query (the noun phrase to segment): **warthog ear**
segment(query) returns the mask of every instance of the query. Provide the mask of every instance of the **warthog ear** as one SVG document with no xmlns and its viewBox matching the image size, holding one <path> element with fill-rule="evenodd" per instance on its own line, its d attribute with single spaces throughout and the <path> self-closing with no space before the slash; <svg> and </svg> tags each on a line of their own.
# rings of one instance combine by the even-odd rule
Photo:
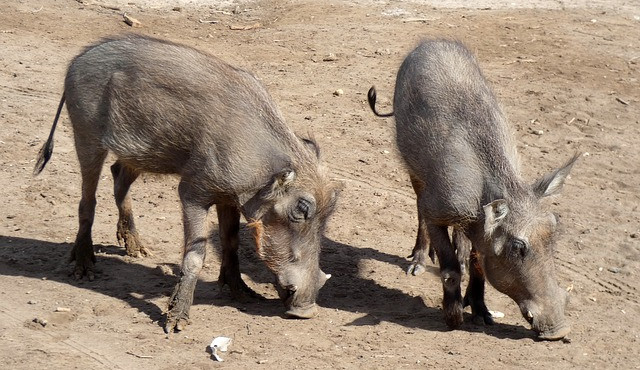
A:
<svg viewBox="0 0 640 370">
<path fill-rule="evenodd" d="M 287 186 L 294 181 L 296 175 L 294 171 L 290 169 L 286 169 L 275 175 L 277 176 L 276 177 L 276 182 L 273 184 L 279 187 L 285 187 Z"/>
<path fill-rule="evenodd" d="M 309 137 L 310 138 L 300 138 L 305 145 L 309 148 L 315 153 L 317 158 L 320 158 L 320 149 L 317 143 L 313 138 Z"/>
<path fill-rule="evenodd" d="M 484 214 L 485 218 L 484 228 L 485 234 L 488 237 L 492 235 L 497 226 L 498 227 L 510 210 L 505 199 L 498 199 L 484 206 L 483 207 Z M 500 252 L 496 250 L 497 254 Z"/>
<path fill-rule="evenodd" d="M 286 189 L 296 178 L 296 174 L 294 170 L 286 168 L 271 176 L 269 181 L 261 190 L 247 198 L 239 199 L 242 205 L 243 213 L 257 220 L 263 216 L 264 211 L 263 206 L 266 201 L 272 200 L 283 195 L 285 193 Z"/>
<path fill-rule="evenodd" d="M 265 194 L 264 199 L 272 199 L 279 196 L 283 194 L 286 188 L 295 180 L 296 174 L 294 170 L 290 169 L 284 169 L 274 175 L 269 191 Z"/>
<path fill-rule="evenodd" d="M 542 177 L 535 182 L 532 187 L 535 195 L 540 198 L 556 194 L 562 189 L 565 180 L 569 174 L 574 164 L 581 155 L 579 152 L 560 168 Z"/>
</svg>

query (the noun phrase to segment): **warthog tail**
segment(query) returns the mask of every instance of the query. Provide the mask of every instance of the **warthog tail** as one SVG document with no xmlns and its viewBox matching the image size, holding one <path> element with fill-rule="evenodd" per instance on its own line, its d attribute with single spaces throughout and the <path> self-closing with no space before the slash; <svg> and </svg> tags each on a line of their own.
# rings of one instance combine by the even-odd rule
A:
<svg viewBox="0 0 640 370">
<path fill-rule="evenodd" d="M 37 157 L 37 161 L 34 168 L 33 174 L 37 175 L 41 173 L 47 163 L 50 159 L 52 155 L 54 145 L 53 138 L 54 134 L 63 106 L 65 102 L 65 96 L 63 92 L 58 108 L 49 136 L 47 140 L 40 150 Z"/>
<path fill-rule="evenodd" d="M 375 87 L 371 87 L 369 91 L 368 92 L 368 102 L 371 109 L 376 116 L 381 117 L 388 117 L 393 116 L 394 112 L 386 113 L 382 114 L 377 111 L 375 107 L 377 96 L 376 92 Z"/>
</svg>

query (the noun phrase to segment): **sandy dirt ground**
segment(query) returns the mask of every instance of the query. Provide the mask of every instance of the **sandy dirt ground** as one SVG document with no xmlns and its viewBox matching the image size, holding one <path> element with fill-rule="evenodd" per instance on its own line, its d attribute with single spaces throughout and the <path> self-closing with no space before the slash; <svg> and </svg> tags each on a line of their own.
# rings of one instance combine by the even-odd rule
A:
<svg viewBox="0 0 640 370">
<path fill-rule="evenodd" d="M 176 1 L 174 6 L 153 7 L 140 3 L 61 0 L 7 0 L 0 7 L 0 319 L 0 367 L 11 369 L 49 369 L 308 368 L 639 368 L 640 351 L 640 210 L 640 113 L 640 3 L 632 1 L 573 4 L 558 2 L 528 8 L 520 2 L 465 8 L 451 2 L 452 8 L 439 8 L 420 2 L 378 1 L 324 1 L 198 2 Z M 176 178 L 145 175 L 131 189 L 141 237 L 155 255 L 143 259 L 128 258 L 115 237 L 117 216 L 109 170 L 103 171 L 93 236 L 97 252 L 97 276 L 93 283 L 68 276 L 73 267 L 67 260 L 77 228 L 80 175 L 66 112 L 58 129 L 53 159 L 40 177 L 31 176 L 36 154 L 48 135 L 60 96 L 67 63 L 83 46 L 104 36 L 126 32 L 152 35 L 194 46 L 256 73 L 263 80 L 295 131 L 314 133 L 333 177 L 345 183 L 337 210 L 328 228 L 321 258 L 321 268 L 333 276 L 319 294 L 320 315 L 312 320 L 286 320 L 265 266 L 256 258 L 245 227 L 242 232 L 241 267 L 245 281 L 268 300 L 236 302 L 216 284 L 220 261 L 212 245 L 198 283 L 188 329 L 168 337 L 162 331 L 163 314 L 180 268 L 182 230 Z M 475 53 L 501 101 L 514 129 L 526 177 L 531 180 L 553 169 L 578 151 L 585 152 L 561 194 L 547 202 L 561 222 L 556 261 L 559 284 L 571 292 L 567 314 L 573 328 L 567 342 L 538 342 L 512 300 L 488 287 L 488 308 L 505 313 L 494 326 L 477 326 L 467 320 L 459 330 L 449 331 L 442 320 L 440 283 L 435 265 L 418 277 L 405 274 L 417 227 L 414 195 L 393 142 L 393 120 L 373 117 L 365 101 L 370 85 L 377 86 L 381 110 L 390 110 L 395 74 L 404 56 L 423 36 L 460 38 Z M 216 335 L 234 338 L 222 363 L 212 361 L 206 347 Z M 142 27 L 133 29 L 122 22 L 123 11 L 141 21 Z"/>
</svg>

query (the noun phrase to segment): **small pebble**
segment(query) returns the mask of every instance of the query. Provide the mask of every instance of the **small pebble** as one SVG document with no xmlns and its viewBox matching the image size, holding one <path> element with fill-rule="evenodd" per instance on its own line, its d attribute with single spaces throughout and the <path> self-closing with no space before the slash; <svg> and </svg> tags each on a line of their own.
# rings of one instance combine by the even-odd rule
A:
<svg viewBox="0 0 640 370">
<path fill-rule="evenodd" d="M 45 319 L 35 317 L 32 321 L 39 324 L 43 327 L 45 327 L 48 323 L 49 322 Z"/>
<path fill-rule="evenodd" d="M 123 15 L 124 22 L 128 25 L 134 28 L 137 28 L 142 26 L 141 22 L 134 18 L 130 16 L 128 16 L 125 12 Z"/>
<path fill-rule="evenodd" d="M 37 304 L 37 301 L 33 300 L 29 300 L 27 303 L 31 305 Z"/>
<path fill-rule="evenodd" d="M 344 92 L 342 89 L 338 89 L 333 92 L 334 97 L 335 96 L 341 96 L 345 93 Z"/>
<path fill-rule="evenodd" d="M 57 307 L 55 310 L 55 312 L 70 312 L 71 310 L 70 308 L 64 307 Z"/>
<path fill-rule="evenodd" d="M 323 56 L 323 61 L 337 61 L 338 59 L 338 57 L 333 53 L 329 53 L 329 54 L 324 57 Z"/>
<path fill-rule="evenodd" d="M 635 239 L 639 237 L 639 234 L 634 232 L 635 233 L 631 233 L 630 236 L 630 237 Z"/>
</svg>

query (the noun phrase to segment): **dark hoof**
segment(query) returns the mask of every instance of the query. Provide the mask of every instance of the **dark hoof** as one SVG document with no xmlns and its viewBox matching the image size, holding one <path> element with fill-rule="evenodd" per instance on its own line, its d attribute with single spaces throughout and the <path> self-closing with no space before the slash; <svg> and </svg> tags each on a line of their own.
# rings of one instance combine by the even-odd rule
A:
<svg viewBox="0 0 640 370">
<path fill-rule="evenodd" d="M 490 312 L 483 301 L 473 302 L 473 299 L 468 296 L 470 295 L 465 295 L 463 302 L 463 307 L 471 306 L 472 312 L 472 322 L 477 325 L 494 325 L 495 322 Z"/>
<path fill-rule="evenodd" d="M 445 309 L 445 322 L 450 329 L 455 329 L 459 327 L 463 322 L 463 309 L 461 303 L 454 303 Z"/>
<path fill-rule="evenodd" d="M 218 283 L 221 291 L 225 285 L 229 286 L 230 292 L 232 299 L 242 302 L 249 300 L 256 299 L 265 299 L 263 297 L 254 291 L 240 278 L 239 273 L 235 274 L 227 274 L 225 270 L 222 270 L 219 276 Z"/>
<path fill-rule="evenodd" d="M 495 323 L 492 316 L 488 311 L 487 313 L 481 314 L 473 314 L 472 317 L 472 322 L 476 325 L 494 325 Z"/>
<path fill-rule="evenodd" d="M 78 280 L 82 279 L 82 277 L 86 275 L 89 281 L 94 281 L 95 277 L 95 275 L 93 269 L 93 264 L 90 265 L 92 266 L 83 266 L 79 264 L 76 264 L 73 271 L 70 275 L 72 274 L 76 280 Z"/>
<path fill-rule="evenodd" d="M 96 260 L 95 256 L 92 249 L 90 254 L 85 253 L 81 252 L 76 253 L 75 247 L 71 255 L 70 261 L 76 261 L 75 267 L 70 275 L 72 274 L 76 280 L 80 280 L 83 276 L 87 276 L 89 281 L 93 281 L 95 278 L 94 267 Z"/>
<path fill-rule="evenodd" d="M 264 297 L 254 291 L 242 282 L 241 287 L 237 287 L 234 289 L 230 289 L 230 294 L 232 299 L 241 302 L 247 302 L 253 300 L 260 299 L 264 299 Z"/>
</svg>

